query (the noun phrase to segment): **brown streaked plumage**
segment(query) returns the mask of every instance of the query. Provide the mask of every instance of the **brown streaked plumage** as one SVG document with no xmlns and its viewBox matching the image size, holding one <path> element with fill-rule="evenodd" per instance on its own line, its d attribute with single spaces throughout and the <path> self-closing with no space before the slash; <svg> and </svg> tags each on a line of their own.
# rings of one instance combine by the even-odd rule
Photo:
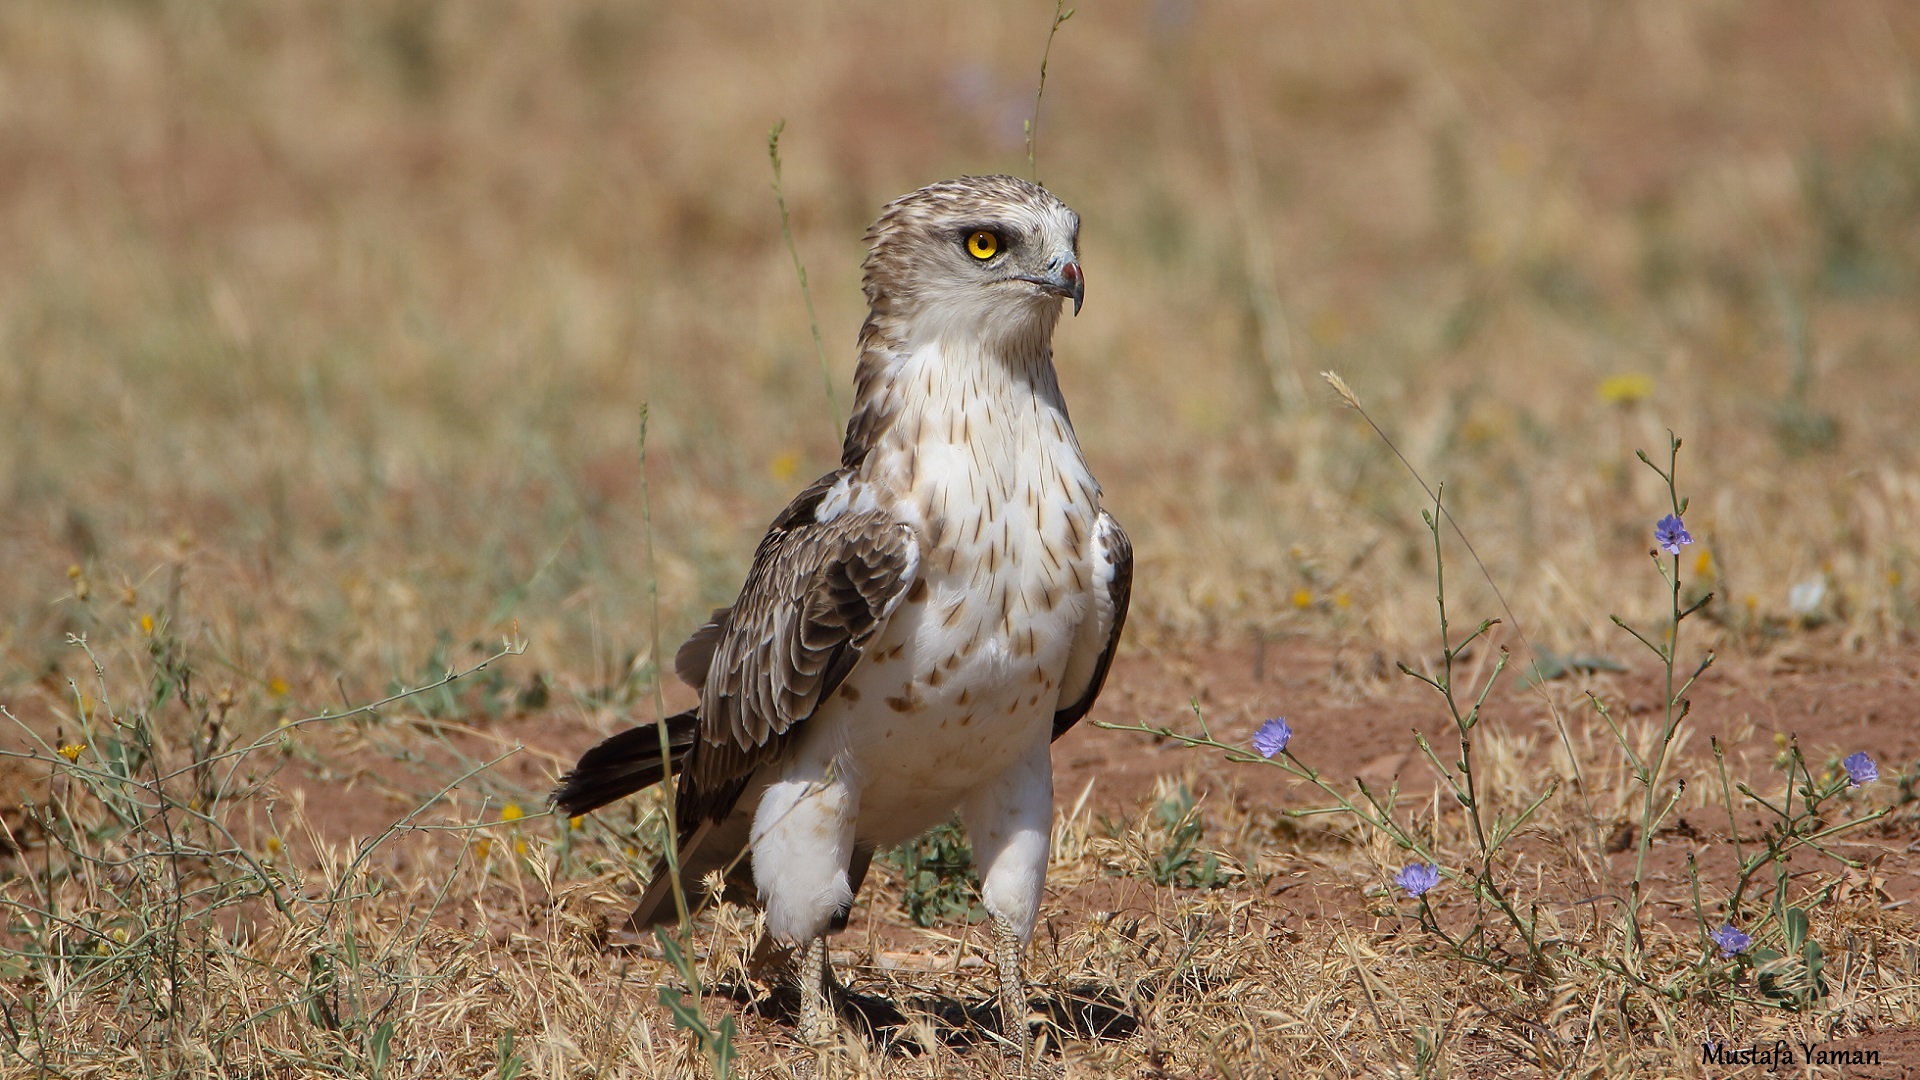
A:
<svg viewBox="0 0 1920 1080">
<path fill-rule="evenodd" d="M 1079 453 L 1052 363 L 1051 340 L 1063 299 L 1082 300 L 1075 214 L 1042 188 L 1009 177 L 974 177 L 928 186 L 888 205 L 871 231 L 864 287 L 869 302 L 841 466 L 805 489 L 769 526 L 739 596 L 694 633 L 675 658 L 675 672 L 701 692 L 699 708 L 671 719 L 670 768 L 682 778 L 677 802 L 684 883 L 720 868 L 744 891 L 747 867 L 773 937 L 803 948 L 801 1030 L 816 1044 L 830 1028 L 823 933 L 841 926 L 873 851 L 910 838 L 959 808 L 973 838 L 1001 970 L 1003 1024 L 1024 1053 L 1030 1049 L 1019 961 L 1039 908 L 1051 822 L 1051 768 L 1047 748 L 1090 710 L 1110 668 L 1131 593 L 1131 549 Z M 554 794 L 557 806 L 575 814 L 661 778 L 658 741 L 651 727 L 618 735 L 587 753 Z M 670 918 L 674 907 L 666 875 L 657 871 L 633 917 L 639 927 Z"/>
</svg>

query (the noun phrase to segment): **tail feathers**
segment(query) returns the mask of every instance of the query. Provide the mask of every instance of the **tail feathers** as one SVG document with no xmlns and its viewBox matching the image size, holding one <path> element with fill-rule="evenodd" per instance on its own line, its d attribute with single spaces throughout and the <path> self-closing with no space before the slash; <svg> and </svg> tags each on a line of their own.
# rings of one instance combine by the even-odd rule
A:
<svg viewBox="0 0 1920 1080">
<path fill-rule="evenodd" d="M 751 817 L 736 815 L 720 822 L 704 822 L 683 838 L 679 848 L 680 874 L 690 914 L 709 901 L 706 878 L 717 869 L 725 874 L 723 891 L 728 902 L 751 902 L 755 897 L 749 857 L 745 856 Z M 678 907 L 674 901 L 673 877 L 664 858 L 655 862 L 652 877 L 628 923 L 630 930 L 643 931 L 678 919 Z"/>
<path fill-rule="evenodd" d="M 569 816 L 580 815 L 663 781 L 669 770 L 662 767 L 658 730 L 651 723 L 615 734 L 587 751 L 549 797 L 554 806 Z M 694 709 L 667 718 L 670 770 L 678 774 L 697 735 L 700 720 Z"/>
</svg>

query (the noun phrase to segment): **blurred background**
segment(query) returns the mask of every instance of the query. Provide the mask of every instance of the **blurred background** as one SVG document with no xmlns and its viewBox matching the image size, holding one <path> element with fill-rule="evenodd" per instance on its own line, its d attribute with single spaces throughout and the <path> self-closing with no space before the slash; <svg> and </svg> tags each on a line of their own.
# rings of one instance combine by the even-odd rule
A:
<svg viewBox="0 0 1920 1080">
<path fill-rule="evenodd" d="M 1030 0 L 959 5 L 370 0 L 10 0 L 0 23 L 0 693 L 80 671 L 65 634 L 150 633 L 155 619 L 260 692 L 325 703 L 438 669 L 518 628 L 532 646 L 516 668 L 585 695 L 613 691 L 649 671 L 648 495 L 664 648 L 732 594 L 761 530 L 795 490 L 835 462 L 859 321 L 862 232 L 888 198 L 956 173 L 1028 172 L 1025 136 L 1053 7 Z M 1683 570 L 1727 645 L 1763 649 L 1812 634 L 1879 649 L 1912 633 L 1920 510 L 1920 7 L 1891 0 L 1589 3 L 1085 2 L 1054 40 L 1037 135 L 1038 176 L 1082 214 L 1087 307 L 1057 335 L 1058 366 L 1085 450 L 1138 548 L 1136 646 L 1295 636 L 1428 644 L 1433 584 L 1421 489 L 1316 373 L 1334 369 L 1452 507 L 1528 632 L 1553 647 L 1626 651 L 1605 617 L 1665 611 L 1666 595 L 1646 556 L 1667 492 L 1633 456 L 1682 435 L 1681 490 L 1693 498 Z M 828 400 L 770 184 L 767 131 L 784 118 L 785 194 L 817 309 L 836 401 Z M 1459 619 L 1501 613 L 1462 552 L 1448 548 Z"/>
</svg>

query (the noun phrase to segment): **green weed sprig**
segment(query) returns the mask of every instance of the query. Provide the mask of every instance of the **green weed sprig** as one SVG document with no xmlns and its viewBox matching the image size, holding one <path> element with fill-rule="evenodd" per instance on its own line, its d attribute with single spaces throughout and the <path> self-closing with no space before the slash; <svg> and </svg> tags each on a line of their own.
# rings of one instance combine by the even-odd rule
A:
<svg viewBox="0 0 1920 1080">
<path fill-rule="evenodd" d="M 674 934 L 664 927 L 656 928 L 656 936 L 667 959 L 688 987 L 686 995 L 662 984 L 658 997 L 673 1017 L 675 1026 L 692 1035 L 711 1065 L 715 1080 L 728 1080 L 736 1053 L 733 1019 L 726 1016 L 717 1027 L 706 1020 L 702 1009 L 703 987 L 697 969 L 689 957 L 692 939 L 692 915 L 686 896 L 680 858 L 677 813 L 677 779 L 672 768 L 663 768 L 662 784 L 665 826 L 663 853 L 670 879 L 678 919 Z M 646 544 L 647 581 L 650 610 L 650 646 L 654 660 L 653 695 L 661 762 L 672 762 L 671 739 L 661 681 L 658 593 L 647 469 L 648 406 L 643 403 L 640 416 L 639 451 L 642 521 Z M 777 125 L 770 142 L 777 142 L 779 129 Z M 776 180 L 779 160 L 775 154 Z"/>
<path fill-rule="evenodd" d="M 1682 441 L 1670 431 L 1668 463 L 1664 469 L 1654 463 L 1643 450 L 1636 450 L 1636 456 L 1665 481 L 1671 512 L 1655 526 L 1656 547 L 1648 553 L 1669 589 L 1670 613 L 1659 644 L 1615 614 L 1610 619 L 1661 659 L 1664 680 L 1662 728 L 1650 758 L 1640 755 L 1612 715 L 1606 703 L 1596 696 L 1590 698 L 1620 747 L 1642 791 L 1642 810 L 1635 850 L 1635 870 L 1628 887 L 1627 914 L 1629 934 L 1636 949 L 1642 942 L 1641 915 L 1645 900 L 1644 883 L 1647 856 L 1653 836 L 1680 796 L 1678 788 L 1662 803 L 1657 783 L 1679 729 L 1692 707 L 1685 694 L 1716 659 L 1711 650 L 1676 688 L 1678 655 L 1682 623 L 1713 600 L 1712 592 L 1683 607 L 1680 549 L 1693 542 L 1682 521 L 1689 502 L 1677 492 L 1677 457 Z"/>
<path fill-rule="evenodd" d="M 278 835 L 269 837 L 267 855 L 254 852 L 231 831 L 236 810 L 257 796 L 295 748 L 292 734 L 303 727 L 370 716 L 386 705 L 446 690 L 526 648 L 517 638 L 479 662 L 356 708 L 282 721 L 257 738 L 240 741 L 226 724 L 232 694 L 199 694 L 188 653 L 165 618 L 146 621 L 143 650 L 151 664 L 143 688 L 123 703 L 111 691 L 104 663 L 84 634 L 69 636 L 92 669 L 91 695 L 70 679 L 77 732 L 50 740 L 1 706 L 30 749 L 0 754 L 47 769 L 49 798 L 24 810 L 43 840 L 44 859 L 0 900 L 20 944 L 0 951 L 0 968 L 19 974 L 37 971 L 50 991 L 19 1014 L 3 1005 L 7 1052 L 41 1074 L 62 1071 L 48 1052 L 66 1047 L 42 1025 L 93 994 L 116 994 L 128 1032 L 158 1031 L 149 1065 L 167 1067 L 183 1025 L 216 1051 L 277 1016 L 304 1016 L 310 1025 L 335 1037 L 360 1074 L 384 1077 L 395 1070 L 397 1021 L 382 1016 L 405 1000 L 400 991 L 414 978 L 363 948 L 347 902 L 369 894 L 362 865 L 375 848 L 452 791 L 455 780 L 398 823 L 365 842 L 329 886 L 316 890 L 276 863 Z M 303 971 L 277 971 L 292 997 L 213 1027 L 198 992 L 230 920 L 245 922 L 248 905 L 262 901 L 290 932 L 317 933 Z M 263 774 L 237 782 L 240 769 L 267 752 L 275 755 Z M 77 906 L 61 902 L 62 890 L 78 886 L 86 899 Z M 381 1004 L 368 991 L 378 984 L 389 990 Z M 169 733 L 174 719 L 186 730 Z"/>
<path fill-rule="evenodd" d="M 1474 766 L 1473 731 L 1480 721 L 1484 704 L 1508 662 L 1505 649 L 1464 711 L 1455 686 L 1455 665 L 1468 649 L 1499 623 L 1487 618 L 1456 644 L 1452 641 L 1446 594 L 1441 527 L 1445 484 L 1435 488 L 1433 509 L 1422 514 L 1432 541 L 1435 563 L 1436 604 L 1441 648 L 1440 673 L 1430 676 L 1400 662 L 1398 670 L 1432 688 L 1443 700 L 1457 732 L 1459 756 L 1451 766 L 1443 763 L 1427 738 L 1416 730 L 1415 743 L 1469 818 L 1476 846 L 1478 867 L 1471 881 L 1476 899 L 1492 902 L 1525 942 L 1531 962 L 1543 971 L 1551 968 L 1539 943 L 1535 921 L 1521 915 L 1497 880 L 1495 869 L 1499 851 L 1516 830 L 1557 792 L 1557 781 L 1513 820 L 1487 820 Z"/>
</svg>

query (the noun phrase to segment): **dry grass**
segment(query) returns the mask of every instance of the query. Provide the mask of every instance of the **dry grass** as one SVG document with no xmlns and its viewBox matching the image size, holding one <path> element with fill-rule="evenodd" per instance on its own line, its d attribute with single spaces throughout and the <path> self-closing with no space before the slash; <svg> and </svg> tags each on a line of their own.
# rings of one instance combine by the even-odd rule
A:
<svg viewBox="0 0 1920 1080">
<path fill-rule="evenodd" d="M 785 116 L 786 193 L 839 386 L 850 368 L 861 232 L 885 198 L 954 172 L 1024 171 L 1022 133 L 1048 13 L 1034 6 L 509 3 L 13 3 L 0 5 L 0 700 L 47 744 L 5 779 L 63 808 L 66 848 L 9 813 L 27 853 L 6 870 L 5 1073 L 78 1075 L 503 1075 L 673 1075 L 694 1057 L 651 1000 L 659 963 L 600 952 L 597 925 L 646 858 L 640 810 L 572 832 L 540 818 L 473 831 L 508 802 L 532 808 L 553 761 L 474 772 L 515 745 L 481 718 L 560 712 L 607 731 L 647 699 L 651 662 L 635 437 L 648 401 L 663 641 L 730 596 L 757 534 L 791 490 L 834 460 L 835 435 L 770 193 L 764 136 Z M 1084 216 L 1089 308 L 1061 330 L 1059 363 L 1084 444 L 1140 554 L 1130 648 L 1259 634 L 1424 642 L 1432 616 L 1418 494 L 1367 429 L 1311 376 L 1339 369 L 1451 502 L 1532 638 L 1557 649 L 1622 651 L 1608 612 L 1650 622 L 1661 598 L 1635 582 L 1661 492 L 1630 458 L 1674 428 L 1689 440 L 1691 576 L 1712 582 L 1715 645 L 1760 650 L 1824 623 L 1843 646 L 1871 651 L 1912 636 L 1920 510 L 1920 115 L 1920 13 L 1896 2 L 1588 5 L 1088 5 L 1053 43 L 1039 171 Z M 1379 886 L 1394 860 L 1376 841 L 1229 813 L 1213 798 L 1206 836 L 1244 876 L 1215 891 L 1141 890 L 1111 918 L 1074 910 L 1037 954 L 1046 986 L 1107 986 L 1138 1013 L 1135 1037 L 1067 1047 L 1088 1074 L 1166 1060 L 1169 1074 L 1418 1073 L 1421 1038 L 1458 1072 L 1513 1048 L 1540 1071 L 1621 1074 L 1663 1067 L 1702 1025 L 1813 1024 L 1812 1014 L 1624 1005 L 1605 972 L 1526 982 L 1432 957 L 1403 904 L 1334 902 L 1314 925 L 1273 927 L 1261 899 L 1276 873 Z M 1820 1021 L 1838 1031 L 1914 1021 L 1914 928 L 1866 903 L 1822 908 L 1817 932 L 1849 959 Z M 1547 816 L 1526 840 L 1522 899 L 1586 895 L 1593 820 Z M 84 729 L 93 754 L 141 717 L 171 778 L 115 823 L 97 756 L 57 757 Z M 1063 821 L 1059 881 L 1135 870 L 1163 838 L 1145 812 L 1106 837 L 1088 814 Z M 487 656 L 507 636 L 527 653 L 371 716 L 273 737 L 279 722 L 369 700 Z M 411 820 L 372 851 L 303 822 L 302 793 L 341 799 L 370 820 Z M 1547 741 L 1492 750 L 1496 800 L 1519 798 L 1568 765 Z M 921 980 L 867 966 L 859 985 L 984 998 L 984 971 Z M 1639 798 L 1605 743 L 1586 744 L 1601 818 Z M 884 947 L 952 966 L 979 945 L 894 929 Z M 1602 916 L 1553 915 L 1582 950 L 1618 954 Z M 778 1075 L 782 1029 L 750 1021 L 746 1062 Z M 979 1068 L 945 1044 L 894 1066 L 911 1076 Z M 218 792 L 194 762 L 266 737 Z M 1678 964 L 1692 930 L 1664 923 L 1650 954 Z M 1437 851 L 1462 851 L 1457 814 L 1428 820 Z M 1492 611 L 1485 587 L 1456 572 L 1462 610 Z M 750 935 L 744 926 L 712 946 L 717 971 Z M 1817 605 L 1794 611 L 1791 587 L 1823 585 Z"/>
<path fill-rule="evenodd" d="M 484 740 L 432 718 L 430 691 L 363 715 L 245 730 L 213 703 L 178 693 L 190 673 L 164 627 L 152 638 L 108 632 L 72 763 L 47 744 L 25 764 L 49 784 L 45 806 L 9 827 L 26 852 L 0 890 L 11 919 L 0 994 L 8 1024 L 0 1075 L 119 1076 L 689 1076 L 705 1074 L 698 1049 L 654 1004 L 655 986 L 678 984 L 652 948 L 621 945 L 608 926 L 630 902 L 660 823 L 650 799 L 575 824 L 522 812 L 535 796 L 486 768 L 499 760 Z M 1582 774 L 1599 807 L 1572 796 L 1549 800 L 1499 862 L 1512 902 L 1536 918 L 1552 963 L 1530 967 L 1522 941 L 1461 882 L 1441 887 L 1428 917 L 1467 948 L 1448 946 L 1390 881 L 1408 855 L 1348 817 L 1294 819 L 1224 788 L 1168 779 L 1135 813 L 1109 820 L 1078 801 L 1063 801 L 1032 974 L 1068 1076 L 1640 1075 L 1692 1071 L 1703 1038 L 1831 1040 L 1920 1022 L 1920 925 L 1887 903 L 1877 843 L 1837 845 L 1863 866 L 1800 859 L 1787 898 L 1814 895 L 1812 933 L 1827 948 L 1827 993 L 1811 1008 L 1784 1008 L 1728 965 L 1705 962 L 1684 867 L 1651 875 L 1645 944 L 1631 947 L 1618 914 L 1625 885 L 1598 854 L 1595 828 L 1632 813 L 1636 789 L 1606 739 L 1576 741 L 1568 759 L 1535 738 L 1495 729 L 1480 733 L 1481 811 L 1510 820 L 1551 784 Z M 916 930 L 902 908 L 903 879 L 881 863 L 854 932 L 837 942 L 836 964 L 874 1018 L 893 1007 L 881 1049 L 858 1037 L 842 1047 L 848 1076 L 998 1075 L 1004 1067 L 992 1040 L 992 976 L 984 935 L 959 920 Z M 752 913 L 727 907 L 705 921 L 699 940 L 708 1015 L 739 1014 L 744 1075 L 779 1076 L 806 1056 L 786 1022 L 792 1006 L 749 956 L 759 932 Z M 363 800 L 394 792 L 389 826 L 352 839 L 314 820 L 297 779 L 333 776 Z M 1398 814 L 1444 867 L 1470 867 L 1478 847 L 1459 809 L 1415 791 Z M 1884 782 L 1826 812 L 1835 824 L 1882 811 L 1896 839 L 1920 828 L 1907 794 Z M 1697 823 L 1721 811 L 1712 763 L 1693 760 L 1664 777 L 1687 781 L 1677 810 Z M 1154 885 L 1185 821 L 1197 822 L 1194 863 L 1211 858 L 1197 888 Z M 1734 768 L 1777 804 L 1784 777 L 1744 758 Z M 1718 865 L 1702 870 L 1709 909 L 1724 901 L 1732 876 Z M 1742 924 L 1760 931 L 1766 903 L 1756 890 Z M 1271 899 L 1298 888 L 1292 911 Z"/>
</svg>

